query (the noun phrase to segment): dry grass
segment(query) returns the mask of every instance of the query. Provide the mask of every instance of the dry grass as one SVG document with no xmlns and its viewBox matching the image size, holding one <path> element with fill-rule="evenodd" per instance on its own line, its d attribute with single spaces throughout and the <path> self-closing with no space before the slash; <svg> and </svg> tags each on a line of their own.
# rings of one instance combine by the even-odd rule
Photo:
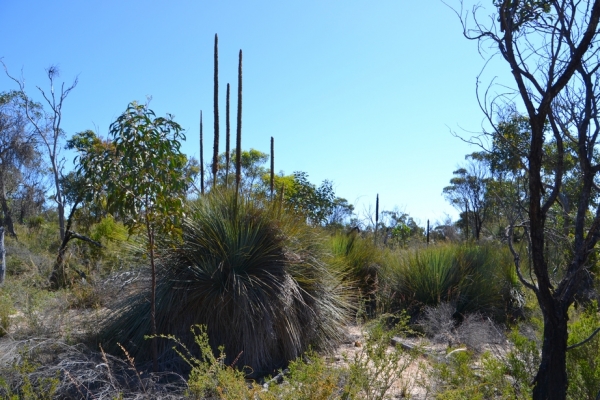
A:
<svg viewBox="0 0 600 400">
<path fill-rule="evenodd" d="M 0 375 L 4 377 L 12 392 L 17 394 L 26 378 L 35 385 L 45 379 L 59 379 L 54 398 L 125 399 L 138 399 L 153 398 L 176 399 L 182 397 L 187 387 L 185 379 L 177 374 L 171 373 L 150 374 L 136 370 L 134 361 L 126 352 L 123 359 L 109 355 L 101 351 L 96 352 L 81 344 L 70 345 L 61 340 L 46 338 L 34 338 L 26 340 L 3 340 L 0 344 Z M 30 365 L 29 371 L 25 371 L 19 366 Z"/>
</svg>

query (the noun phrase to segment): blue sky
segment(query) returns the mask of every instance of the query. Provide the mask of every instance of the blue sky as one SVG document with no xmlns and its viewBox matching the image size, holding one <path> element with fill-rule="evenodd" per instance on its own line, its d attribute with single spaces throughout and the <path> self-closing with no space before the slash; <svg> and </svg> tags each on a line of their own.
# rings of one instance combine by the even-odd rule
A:
<svg viewBox="0 0 600 400">
<path fill-rule="evenodd" d="M 422 222 L 441 220 L 446 213 L 456 218 L 457 212 L 443 199 L 442 192 L 466 154 L 478 150 L 451 135 L 451 129 L 465 136 L 481 130 L 483 116 L 475 97 L 475 81 L 486 60 L 477 51 L 477 44 L 464 39 L 457 16 L 439 0 L 332 1 L 191 1 L 90 0 L 82 1 L 0 0 L 0 55 L 13 75 L 23 73 L 29 95 L 40 101 L 36 86 L 49 89 L 44 69 L 51 65 L 60 66 L 60 79 L 70 84 L 77 75 L 80 83 L 65 101 L 63 127 L 68 136 L 90 128 L 106 137 L 109 126 L 132 100 L 145 101 L 147 95 L 152 96 L 151 107 L 159 116 L 170 112 L 186 130 L 185 154 L 198 158 L 199 110 L 204 110 L 205 159 L 209 159 L 212 146 L 213 108 L 213 53 L 214 33 L 219 35 L 221 133 L 225 124 L 225 89 L 228 82 L 232 85 L 232 121 L 235 121 L 238 51 L 243 49 L 243 147 L 268 152 L 270 136 L 276 139 L 276 171 L 306 171 L 315 184 L 325 179 L 333 180 L 337 194 L 355 204 L 359 213 L 373 205 L 378 192 L 382 209 L 399 208 Z M 495 76 L 507 79 L 509 68 L 499 60 L 488 65 L 484 82 Z M 17 88 L 13 83 L 0 74 L 0 92 Z"/>
</svg>

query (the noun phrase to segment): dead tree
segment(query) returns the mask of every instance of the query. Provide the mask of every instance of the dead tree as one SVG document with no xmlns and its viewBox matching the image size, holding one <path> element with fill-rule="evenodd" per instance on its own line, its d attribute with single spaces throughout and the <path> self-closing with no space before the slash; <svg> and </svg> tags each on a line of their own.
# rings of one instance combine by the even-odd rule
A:
<svg viewBox="0 0 600 400">
<path fill-rule="evenodd" d="M 18 79 L 10 75 L 5 64 L 0 60 L 8 77 L 18 84 L 19 90 L 22 94 L 24 110 L 27 118 L 32 125 L 36 133 L 40 138 L 50 162 L 50 166 L 54 187 L 54 192 L 53 199 L 56 203 L 59 222 L 60 239 L 63 240 L 65 236 L 65 205 L 60 183 L 61 176 L 61 172 L 64 162 L 60 157 L 61 143 L 61 139 L 64 135 L 61 125 L 63 114 L 62 110 L 64 101 L 78 83 L 77 77 L 70 86 L 65 88 L 64 81 L 60 86 L 60 91 L 55 90 L 55 81 L 59 76 L 59 69 L 55 66 L 51 66 L 46 69 L 47 76 L 50 82 L 50 93 L 48 94 L 38 86 L 37 88 L 43 97 L 49 107 L 49 111 L 39 107 L 28 98 L 25 91 L 25 82 L 23 78 Z"/>
</svg>

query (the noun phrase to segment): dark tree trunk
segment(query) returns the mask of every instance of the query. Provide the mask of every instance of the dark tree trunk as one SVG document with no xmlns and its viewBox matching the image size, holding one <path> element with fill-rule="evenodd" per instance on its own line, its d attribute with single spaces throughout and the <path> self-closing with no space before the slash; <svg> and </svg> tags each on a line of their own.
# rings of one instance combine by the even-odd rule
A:
<svg viewBox="0 0 600 400">
<path fill-rule="evenodd" d="M 560 312 L 561 307 L 557 307 L 553 305 L 550 310 L 544 309 L 544 338 L 542 346 L 541 362 L 534 382 L 533 397 L 534 400 L 554 400 L 565 399 L 568 384 L 567 380 L 566 361 L 566 353 L 568 333 L 567 328 L 568 317 L 566 312 Z"/>
</svg>

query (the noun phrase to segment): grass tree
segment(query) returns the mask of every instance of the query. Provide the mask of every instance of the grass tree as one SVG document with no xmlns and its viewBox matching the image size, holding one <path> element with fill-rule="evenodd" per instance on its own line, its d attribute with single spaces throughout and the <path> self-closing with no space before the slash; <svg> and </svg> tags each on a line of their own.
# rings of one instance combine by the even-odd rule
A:
<svg viewBox="0 0 600 400">
<path fill-rule="evenodd" d="M 217 354 L 220 346 L 224 346 L 227 356 L 224 364 L 250 368 L 254 376 L 272 373 L 304 353 L 310 346 L 317 350 L 332 350 L 343 337 L 343 328 L 349 314 L 348 295 L 338 274 L 327 267 L 329 253 L 324 245 L 324 237 L 291 212 L 280 211 L 262 196 L 254 197 L 236 193 L 232 190 L 214 190 L 190 205 L 183 220 L 182 239 L 177 241 L 168 240 L 163 247 L 157 292 L 156 315 L 160 330 L 178 336 L 190 349 L 194 349 L 194 338 L 189 329 L 194 324 L 205 324 L 213 351 Z M 144 334 L 148 329 L 149 321 L 145 319 L 149 306 L 143 295 L 126 298 L 104 333 L 106 348 L 118 350 L 116 342 L 130 343 L 131 355 L 141 362 L 149 359 Z M 160 360 L 172 368 L 179 358 L 168 341 L 159 341 Z"/>
<path fill-rule="evenodd" d="M 151 330 L 152 335 L 157 335 L 156 320 L 156 285 L 155 240 L 157 231 L 173 231 L 175 219 L 183 212 L 183 194 L 188 186 L 184 171 L 186 156 L 180 152 L 180 140 L 185 139 L 181 126 L 172 120 L 172 116 L 156 117 L 154 112 L 144 105 L 133 102 L 128 105 L 127 109 L 110 127 L 110 132 L 113 137 L 116 158 L 105 158 L 103 178 L 107 186 L 109 208 L 126 217 L 126 221 L 130 228 L 142 227 L 146 230 L 149 256 L 152 273 L 150 312 Z M 152 350 L 154 370 L 158 370 L 156 339 L 152 339 Z"/>
</svg>

